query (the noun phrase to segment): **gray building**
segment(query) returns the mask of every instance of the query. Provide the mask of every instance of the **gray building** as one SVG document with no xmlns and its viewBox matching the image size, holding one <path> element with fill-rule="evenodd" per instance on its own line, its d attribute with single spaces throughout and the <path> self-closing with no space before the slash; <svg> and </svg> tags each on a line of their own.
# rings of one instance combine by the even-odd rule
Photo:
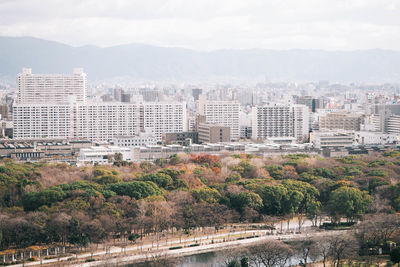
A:
<svg viewBox="0 0 400 267">
<path fill-rule="evenodd" d="M 296 99 L 296 104 L 306 105 L 309 109 L 310 111 L 315 112 L 316 112 L 317 109 L 322 109 L 324 105 L 323 104 L 323 99 L 317 98 L 315 98 L 311 96 L 298 96 Z"/>
<path fill-rule="evenodd" d="M 192 89 L 192 95 L 195 101 L 198 101 L 199 99 L 199 97 L 202 93 L 202 89 L 201 89 L 195 88 L 197 89 Z"/>
<path fill-rule="evenodd" d="M 198 132 L 179 132 L 177 133 L 164 133 L 163 136 L 163 143 L 166 144 L 170 144 L 189 145 L 187 144 L 192 143 L 196 144 L 199 143 L 198 136 Z"/>
</svg>

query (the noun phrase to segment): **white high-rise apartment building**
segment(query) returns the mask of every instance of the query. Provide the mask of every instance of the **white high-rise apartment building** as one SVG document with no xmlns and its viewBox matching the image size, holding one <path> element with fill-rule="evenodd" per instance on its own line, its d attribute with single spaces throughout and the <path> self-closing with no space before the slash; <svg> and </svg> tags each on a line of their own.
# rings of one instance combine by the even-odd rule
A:
<svg viewBox="0 0 400 267">
<path fill-rule="evenodd" d="M 185 105 L 181 103 L 128 103 L 106 102 L 92 102 L 80 103 L 76 102 L 68 104 L 18 104 L 13 107 L 14 127 L 14 138 L 19 139 L 44 138 L 72 138 L 87 139 L 97 141 L 109 141 L 118 136 L 137 136 L 140 132 L 145 130 L 151 132 L 157 141 L 162 141 L 162 133 L 168 133 L 183 132 L 186 126 L 186 112 Z"/>
<path fill-rule="evenodd" d="M 186 128 L 186 105 L 182 103 L 159 102 L 155 103 L 131 103 L 109 102 L 94 102 L 86 101 L 86 75 L 80 70 L 75 70 L 73 75 L 31 75 L 30 69 L 24 69 L 23 74 L 19 75 L 19 83 L 18 102 L 13 106 L 14 138 L 19 139 L 50 138 L 72 138 L 87 139 L 97 141 L 109 141 L 118 136 L 137 136 L 142 131 L 151 131 L 157 140 L 161 142 L 163 133 L 183 132 Z M 69 87 L 70 83 L 77 85 Z"/>
<path fill-rule="evenodd" d="M 133 103 L 127 103 L 109 102 L 105 103 L 101 102 L 89 102 L 85 103 L 75 103 L 73 106 L 73 129 L 72 136 L 73 138 L 93 140 L 108 141 L 112 140 L 115 136 L 134 136 L 139 134 L 139 104 Z"/>
<path fill-rule="evenodd" d="M 199 114 L 206 116 L 206 123 L 213 124 L 217 124 L 230 127 L 231 131 L 231 136 L 232 140 L 238 140 L 240 137 L 240 131 L 239 120 L 240 106 L 239 102 L 235 101 L 213 101 L 207 100 L 206 95 L 199 95 Z"/>
<path fill-rule="evenodd" d="M 73 123 L 72 116 L 72 106 L 69 104 L 17 104 L 13 106 L 13 138 L 18 139 L 29 139 L 52 138 L 68 138 L 72 137 L 72 127 Z"/>
<path fill-rule="evenodd" d="M 14 117 L 14 138 L 19 139 L 50 138 L 72 138 L 85 139 L 97 141 L 107 141 L 118 135 L 122 135 L 133 136 L 139 134 L 139 104 L 110 103 L 76 103 L 67 104 L 19 104 L 13 107 Z"/>
<path fill-rule="evenodd" d="M 140 104 L 140 114 L 141 130 L 144 132 L 152 132 L 155 137 L 158 141 L 162 141 L 162 137 L 163 133 L 176 133 L 185 131 L 186 127 L 186 105 L 182 103 L 154 102 L 145 102 Z"/>
<path fill-rule="evenodd" d="M 301 105 L 282 105 L 277 104 L 273 105 L 268 105 L 260 107 L 253 107 L 252 112 L 252 139 L 264 139 L 278 137 L 294 137 L 301 141 L 307 139 L 309 134 L 309 111 L 307 106 Z"/>
<path fill-rule="evenodd" d="M 49 103 L 53 104 L 58 103 L 64 103 L 68 101 L 84 102 L 86 98 L 87 84 L 87 80 L 86 75 L 80 67 L 73 70 L 73 74 L 68 75 L 62 74 L 32 74 L 32 69 L 24 68 L 21 74 L 18 75 L 18 94 L 17 99 L 19 104 L 30 104 Z"/>
</svg>

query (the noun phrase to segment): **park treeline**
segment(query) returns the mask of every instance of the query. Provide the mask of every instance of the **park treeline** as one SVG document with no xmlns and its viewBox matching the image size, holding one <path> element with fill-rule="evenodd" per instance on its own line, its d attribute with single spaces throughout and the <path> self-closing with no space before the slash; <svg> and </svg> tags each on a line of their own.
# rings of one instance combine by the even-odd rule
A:
<svg viewBox="0 0 400 267">
<path fill-rule="evenodd" d="M 400 210 L 400 151 L 389 151 L 384 153 L 365 156 L 351 156 L 338 159 L 329 159 L 303 154 L 264 158 L 246 154 L 224 155 L 220 156 L 179 154 L 153 162 L 132 163 L 119 160 L 108 166 L 72 166 L 65 164 L 33 163 L 17 163 L 7 159 L 2 161 L 0 168 L 0 245 L 2 249 L 15 248 L 24 248 L 34 245 L 55 244 L 83 246 L 123 237 L 132 241 L 146 234 L 173 229 L 188 233 L 198 227 L 218 227 L 228 223 L 266 222 L 279 218 L 289 219 L 294 216 L 306 218 L 316 223 L 322 216 L 329 216 L 335 225 L 342 220 L 355 222 L 361 219 L 365 213 L 394 213 Z"/>
</svg>

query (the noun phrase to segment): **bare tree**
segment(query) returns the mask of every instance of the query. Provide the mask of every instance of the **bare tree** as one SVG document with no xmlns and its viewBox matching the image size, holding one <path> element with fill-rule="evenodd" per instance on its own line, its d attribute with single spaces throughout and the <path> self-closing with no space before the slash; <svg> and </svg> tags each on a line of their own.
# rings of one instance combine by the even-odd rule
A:
<svg viewBox="0 0 400 267">
<path fill-rule="evenodd" d="M 333 266 L 339 267 L 341 263 L 344 259 L 354 258 L 355 255 L 357 255 L 358 249 L 358 245 L 356 241 L 352 236 L 348 235 L 344 236 L 338 235 L 334 236 L 333 236 L 328 239 L 330 251 L 330 255 L 332 260 Z"/>
<path fill-rule="evenodd" d="M 323 267 L 326 267 L 326 263 L 329 258 L 330 254 L 330 244 L 327 239 L 326 237 L 319 237 L 321 238 L 314 239 L 315 244 L 310 252 L 309 256 L 313 261 L 317 261 L 322 259 L 323 265 Z"/>
<path fill-rule="evenodd" d="M 247 254 L 246 251 L 246 249 L 232 248 L 234 249 L 227 249 L 220 252 L 221 254 L 222 252 L 223 257 L 221 257 L 222 259 L 221 263 L 220 261 L 221 266 L 229 266 L 232 262 L 237 261 L 235 262 L 240 262 L 241 258 Z"/>
<path fill-rule="evenodd" d="M 144 267 L 174 267 L 178 265 L 182 260 L 181 258 L 177 257 L 172 257 L 168 256 L 165 252 L 161 252 L 157 253 L 152 253 L 147 255 L 147 257 L 146 261 L 142 264 L 143 266 Z"/>
<path fill-rule="evenodd" d="M 301 229 L 305 222 L 306 222 L 307 218 L 307 216 L 305 214 L 301 213 L 300 212 L 297 216 L 298 222 L 298 229 L 299 233 L 301 233 Z"/>
<path fill-rule="evenodd" d="M 249 248 L 250 253 L 250 257 L 249 259 L 251 263 L 255 266 L 259 267 L 263 266 L 268 267 L 285 266 L 289 259 L 293 254 L 293 252 L 289 245 L 286 244 L 281 241 L 275 240 L 265 242 L 261 243 L 253 247 Z"/>
<path fill-rule="evenodd" d="M 304 267 L 306 267 L 308 263 L 308 260 L 315 249 L 315 247 L 314 249 L 316 243 L 315 240 L 311 239 L 312 238 L 307 238 L 307 239 L 296 241 L 292 243 L 292 246 L 299 255 L 299 256 L 302 260 L 303 264 Z"/>
<path fill-rule="evenodd" d="M 276 229 L 276 224 L 281 221 L 279 217 L 274 216 L 262 215 L 262 220 L 269 229 L 270 229 L 271 233 Z"/>
<path fill-rule="evenodd" d="M 393 214 L 374 214 L 376 215 L 369 216 L 364 219 L 364 221 L 357 225 L 355 229 L 355 235 L 361 247 L 361 251 L 363 254 L 367 254 L 370 248 L 382 248 L 396 233 L 399 229 L 400 225 L 400 216 Z"/>
</svg>

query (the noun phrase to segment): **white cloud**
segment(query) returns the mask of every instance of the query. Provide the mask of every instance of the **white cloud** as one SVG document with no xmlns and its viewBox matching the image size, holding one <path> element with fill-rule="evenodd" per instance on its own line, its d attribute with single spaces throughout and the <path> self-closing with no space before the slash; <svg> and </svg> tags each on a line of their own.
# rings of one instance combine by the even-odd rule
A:
<svg viewBox="0 0 400 267">
<path fill-rule="evenodd" d="M 400 45 L 400 1 L 396 0 L 248 0 L 150 0 L 142 1 L 116 0 L 0 0 L 0 35 L 17 36 L 33 36 L 63 42 L 74 45 L 82 45 L 93 44 L 101 46 L 108 46 L 126 43 L 142 43 L 165 46 L 175 46 L 206 50 L 225 48 L 263 48 L 280 49 L 301 48 L 354 50 L 359 49 L 377 48 L 398 49 Z"/>
</svg>

